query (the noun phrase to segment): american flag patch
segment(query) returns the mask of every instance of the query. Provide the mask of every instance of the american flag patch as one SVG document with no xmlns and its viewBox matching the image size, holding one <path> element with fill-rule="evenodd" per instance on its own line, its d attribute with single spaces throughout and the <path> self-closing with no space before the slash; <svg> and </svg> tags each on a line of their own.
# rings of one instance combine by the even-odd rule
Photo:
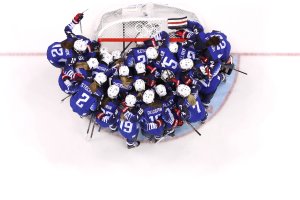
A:
<svg viewBox="0 0 300 200">
<path fill-rule="evenodd" d="M 187 16 L 180 18 L 169 18 L 168 21 L 168 28 L 171 29 L 182 29 L 187 27 Z"/>
</svg>

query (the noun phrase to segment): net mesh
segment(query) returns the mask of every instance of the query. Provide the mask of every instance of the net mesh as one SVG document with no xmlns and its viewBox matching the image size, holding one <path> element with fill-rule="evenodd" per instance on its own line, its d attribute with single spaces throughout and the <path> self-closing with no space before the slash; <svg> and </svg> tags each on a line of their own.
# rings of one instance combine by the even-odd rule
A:
<svg viewBox="0 0 300 200">
<path fill-rule="evenodd" d="M 198 19 L 194 13 L 184 10 L 177 8 L 164 5 L 155 4 L 149 3 L 151 4 L 140 4 L 131 6 L 106 13 L 102 17 L 99 25 L 97 29 L 98 35 L 98 39 L 102 41 L 102 45 L 112 51 L 117 49 L 122 51 L 125 46 L 132 41 L 136 41 L 136 38 L 142 40 L 146 38 L 150 38 L 161 31 L 165 31 L 169 33 L 171 37 L 174 37 L 173 30 L 168 28 L 167 19 L 170 18 L 178 18 L 187 17 L 189 20 L 198 21 Z M 132 42 L 128 49 L 133 47 L 136 45 L 135 42 Z"/>
</svg>

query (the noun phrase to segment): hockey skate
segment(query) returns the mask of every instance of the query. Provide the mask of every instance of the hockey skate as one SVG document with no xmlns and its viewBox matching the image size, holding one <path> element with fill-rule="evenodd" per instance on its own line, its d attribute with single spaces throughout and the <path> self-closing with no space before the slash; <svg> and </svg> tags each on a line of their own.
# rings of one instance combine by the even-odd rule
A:
<svg viewBox="0 0 300 200">
<path fill-rule="evenodd" d="M 130 149 L 137 147 L 141 144 L 139 143 L 141 142 L 137 141 L 132 143 L 127 143 L 127 148 Z"/>
<path fill-rule="evenodd" d="M 226 76 L 224 73 L 220 73 L 221 78 L 221 82 L 226 83 L 226 79 L 227 81 Z"/>
<path fill-rule="evenodd" d="M 173 128 L 169 130 L 165 130 L 163 137 L 167 136 L 174 137 L 175 135 L 175 129 Z"/>
<path fill-rule="evenodd" d="M 109 127 L 112 133 L 117 131 L 118 129 L 119 128 L 115 125 L 110 125 Z"/>
</svg>

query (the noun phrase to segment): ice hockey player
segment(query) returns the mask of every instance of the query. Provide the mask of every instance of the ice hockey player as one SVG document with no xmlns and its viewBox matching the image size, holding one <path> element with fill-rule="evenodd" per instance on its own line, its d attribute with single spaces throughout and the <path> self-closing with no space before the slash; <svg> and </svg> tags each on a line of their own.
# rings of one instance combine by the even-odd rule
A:
<svg viewBox="0 0 300 200">
<path fill-rule="evenodd" d="M 150 140 L 150 141 L 155 142 L 159 140 L 163 135 L 164 129 L 164 124 L 162 118 L 162 116 L 164 112 L 161 102 L 157 101 L 154 102 L 155 94 L 153 90 L 149 89 L 144 92 L 143 97 L 143 102 L 146 103 L 142 105 L 143 113 L 140 123 L 142 131 L 142 134 Z"/>
<path fill-rule="evenodd" d="M 125 98 L 126 95 L 132 90 L 133 86 L 133 80 L 130 76 L 129 78 L 129 68 L 126 66 L 124 65 L 120 67 L 118 73 L 119 71 L 119 76 L 113 76 L 112 80 L 112 84 L 113 84 L 119 87 L 120 89 L 120 94 L 121 98 Z"/>
<path fill-rule="evenodd" d="M 111 54 L 113 57 L 113 62 L 115 65 L 118 61 L 119 63 L 122 62 L 121 52 L 118 50 L 114 50 L 114 52 L 113 50 Z"/>
<path fill-rule="evenodd" d="M 193 45 L 185 45 L 181 43 L 179 43 L 178 48 L 176 55 L 177 58 L 179 62 L 183 59 L 189 58 L 190 59 L 195 60 L 196 58 L 196 50 L 195 50 Z"/>
<path fill-rule="evenodd" d="M 136 47 L 129 50 L 126 56 L 126 58 L 124 64 L 130 68 L 134 67 L 136 63 L 138 63 L 140 62 L 146 65 L 148 62 L 146 54 L 146 49 L 143 45 L 142 47 Z"/>
<path fill-rule="evenodd" d="M 172 126 L 171 120 L 166 120 L 164 119 L 169 119 L 174 116 L 168 116 L 172 113 L 170 111 L 166 110 L 162 107 L 162 103 L 158 100 L 154 101 L 155 96 L 155 92 L 151 89 L 149 89 L 144 92 L 143 97 L 143 102 L 146 103 L 142 105 L 141 108 L 143 110 L 143 114 L 140 123 L 143 135 L 153 142 L 157 142 L 163 135 L 164 133 L 165 123 L 171 123 Z"/>
<path fill-rule="evenodd" d="M 175 129 L 178 125 L 180 119 L 178 115 L 177 117 L 175 113 L 176 106 L 175 99 L 176 101 L 175 96 L 172 91 L 168 91 L 170 92 L 168 94 L 166 88 L 163 84 L 160 84 L 155 87 L 156 94 L 160 97 L 158 98 L 162 103 L 162 107 L 169 113 L 163 117 L 164 121 L 167 121 L 165 128 L 165 134 L 172 136 L 174 136 Z M 183 125 L 182 120 L 179 125 Z"/>
<path fill-rule="evenodd" d="M 154 47 L 148 47 L 146 51 L 146 55 L 148 59 L 148 65 L 149 65 L 157 69 L 157 70 L 160 74 L 162 70 L 166 70 L 167 69 L 171 71 L 176 74 L 177 73 L 179 68 L 177 59 L 175 55 L 169 48 L 170 47 L 159 47 L 157 51 Z"/>
<path fill-rule="evenodd" d="M 74 43 L 77 40 L 84 40 L 87 46 L 85 47 L 90 50 L 88 51 L 91 52 L 96 51 L 100 46 L 99 42 L 93 41 L 91 42 L 89 39 L 81 35 L 75 35 L 72 31 L 75 25 L 79 23 L 83 17 L 83 13 L 79 13 L 73 18 L 72 22 L 65 27 L 65 32 L 67 36 L 67 39 L 61 42 L 55 42 L 48 47 L 47 52 L 47 58 L 52 65 L 56 67 L 61 68 L 65 67 L 67 60 L 73 57 L 73 53 Z M 77 45 L 75 46 L 79 48 L 79 44 L 75 44 Z M 77 50 L 80 51 L 80 49 Z M 76 42 L 79 43 L 81 42 Z"/>
<path fill-rule="evenodd" d="M 119 91 L 120 90 L 118 86 L 112 85 L 107 89 L 107 97 L 106 97 L 102 100 L 101 105 L 99 110 L 96 114 L 96 123 L 100 125 L 101 127 L 105 128 L 109 127 L 113 132 L 117 130 L 116 121 L 117 121 L 118 109 L 117 109 L 119 105 L 118 99 Z"/>
<path fill-rule="evenodd" d="M 143 102 L 142 98 L 143 96 L 143 94 L 146 89 L 146 85 L 144 80 L 142 79 L 137 79 L 133 84 L 135 91 L 132 91 L 131 94 L 133 94 L 136 98 L 136 102 L 137 100 L 136 105 L 138 107 L 140 107 Z"/>
<path fill-rule="evenodd" d="M 73 94 L 77 92 L 81 83 L 81 81 L 76 81 L 68 79 L 63 80 L 63 78 L 61 78 L 65 75 L 62 73 L 59 75 L 58 82 L 59 86 L 61 90 L 67 94 Z"/>
<path fill-rule="evenodd" d="M 176 78 L 174 73 L 172 71 L 168 70 L 163 70 L 161 74 L 161 77 L 160 77 L 168 91 L 175 91 L 178 86 L 180 83 L 180 81 Z M 177 73 L 178 75 L 180 74 L 178 73 Z"/>
<path fill-rule="evenodd" d="M 133 78 L 134 81 L 138 79 L 143 79 L 148 87 L 152 87 L 154 86 L 156 82 L 156 78 L 154 74 L 156 72 L 146 69 L 146 67 L 144 63 L 143 63 L 140 62 L 135 64 L 135 69 L 134 73 Z"/>
<path fill-rule="evenodd" d="M 198 94 L 198 89 L 194 86 L 192 87 L 192 91 L 189 86 L 182 84 L 180 84 L 177 88 L 176 93 L 182 98 L 179 98 L 177 102 L 177 106 L 180 110 L 180 113 L 183 121 L 187 121 L 191 123 L 201 121 L 203 124 L 207 118 L 207 113 L 203 104 L 202 103 L 200 98 Z"/>
<path fill-rule="evenodd" d="M 79 88 L 77 92 L 71 96 L 70 103 L 72 110 L 82 117 L 91 114 L 94 110 L 95 112 L 102 99 L 104 94 L 104 90 L 101 86 L 107 81 L 107 76 L 103 73 L 98 73 L 95 77 L 93 82 L 89 81 L 90 80 L 85 80 L 81 83 Z"/>
<path fill-rule="evenodd" d="M 130 94 L 125 97 L 125 102 L 123 102 L 121 107 L 120 108 L 120 114 L 118 117 L 118 130 L 122 136 L 126 139 L 127 147 L 129 149 L 134 148 L 140 145 L 140 143 L 137 139 L 139 132 L 139 121 L 141 116 L 143 112 L 142 109 L 139 109 L 135 107 L 136 102 L 136 98 L 134 95 Z"/>
<path fill-rule="evenodd" d="M 98 61 L 98 67 L 94 69 L 93 68 L 93 73 L 103 72 L 108 78 L 113 76 L 117 71 L 117 66 L 111 68 L 109 67 L 111 63 L 113 60 L 113 55 L 108 52 L 106 52 L 102 54 L 102 57 L 100 63 Z M 96 59 L 94 58 L 93 58 L 91 59 Z"/>
<path fill-rule="evenodd" d="M 199 94 L 202 102 L 205 107 L 208 108 L 213 97 L 217 89 L 221 82 L 225 80 L 225 74 L 223 73 L 219 73 L 217 76 L 213 77 L 210 81 L 205 79 L 200 79 L 202 80 L 197 81 L 197 83 L 201 89 L 199 90 Z"/>
<path fill-rule="evenodd" d="M 92 53 L 91 57 L 95 57 L 97 55 L 93 53 L 99 51 L 99 49 L 101 45 L 96 41 L 92 41 L 86 37 L 82 35 L 75 35 L 73 32 L 73 28 L 83 19 L 84 15 L 83 13 L 78 13 L 72 20 L 65 28 L 64 30 L 67 37 L 68 38 L 61 43 L 64 48 L 71 49 L 72 47 L 72 43 L 73 43 L 77 40 L 82 40 L 86 42 L 87 44 L 87 53 Z"/>
<path fill-rule="evenodd" d="M 185 84 L 186 85 L 190 85 L 198 83 L 196 82 L 198 81 L 194 80 L 198 78 L 197 74 L 198 75 L 195 71 L 197 71 L 192 67 L 194 67 L 194 63 L 192 59 L 188 58 L 187 58 L 180 60 L 180 69 L 179 74 L 176 75 L 181 78 L 179 78 L 179 79 L 181 83 Z"/>
<path fill-rule="evenodd" d="M 230 61 L 230 54 L 231 46 L 227 39 L 227 36 L 223 33 L 219 31 L 213 31 L 208 33 L 204 33 L 203 28 L 198 22 L 188 21 L 188 29 L 193 32 L 182 30 L 177 31 L 176 34 L 178 37 L 185 38 L 192 42 L 202 62 L 206 67 L 207 72 L 211 78 L 215 76 L 219 73 L 222 63 L 227 63 L 231 64 Z"/>
<path fill-rule="evenodd" d="M 161 31 L 152 38 L 148 39 L 149 40 L 144 41 L 144 46 L 149 47 L 164 47 L 168 48 L 170 43 L 170 37 L 168 33 L 164 31 Z"/>
</svg>

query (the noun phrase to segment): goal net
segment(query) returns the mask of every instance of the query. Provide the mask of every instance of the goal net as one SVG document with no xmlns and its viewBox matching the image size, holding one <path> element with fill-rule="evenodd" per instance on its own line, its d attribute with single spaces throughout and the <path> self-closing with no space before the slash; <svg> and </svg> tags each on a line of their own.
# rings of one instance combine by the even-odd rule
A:
<svg viewBox="0 0 300 200">
<path fill-rule="evenodd" d="M 109 12 L 104 14 L 101 19 L 100 23 L 97 29 L 98 37 L 98 41 L 101 42 L 102 46 L 107 48 L 111 51 L 114 50 L 123 50 L 131 41 L 132 43 L 127 50 L 131 48 L 136 46 L 136 42 L 143 41 L 153 36 L 162 31 L 170 32 L 171 41 L 176 41 L 180 39 L 174 38 L 174 29 L 168 29 L 168 18 L 182 18 L 187 17 L 188 20 L 198 21 L 198 19 L 194 13 L 188 11 L 173 7 L 169 7 L 169 6 L 150 3 L 146 4 L 142 4 L 134 5 Z"/>
</svg>

